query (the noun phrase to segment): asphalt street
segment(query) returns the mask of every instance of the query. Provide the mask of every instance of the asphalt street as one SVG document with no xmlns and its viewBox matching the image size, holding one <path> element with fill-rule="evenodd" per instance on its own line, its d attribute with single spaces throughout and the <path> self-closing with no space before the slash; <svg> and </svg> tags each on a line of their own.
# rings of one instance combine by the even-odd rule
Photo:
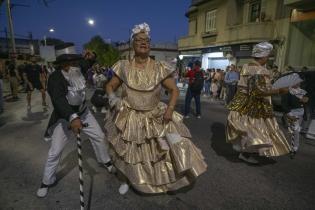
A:
<svg viewBox="0 0 315 210">
<path fill-rule="evenodd" d="M 303 210 L 315 209 L 315 142 L 308 140 L 302 139 L 300 150 L 295 159 L 291 160 L 288 156 L 279 157 L 274 160 L 259 158 L 262 164 L 254 166 L 247 164 L 239 160 L 229 144 L 225 143 L 225 124 L 228 110 L 219 102 L 211 102 L 205 98 L 202 103 L 202 119 L 197 119 L 193 117 L 184 120 L 193 135 L 192 141 L 202 150 L 208 165 L 208 171 L 198 178 L 194 185 L 175 193 L 159 195 L 142 195 L 132 190 L 122 197 L 118 192 L 119 183 L 115 176 L 110 174 L 103 168 L 98 165 L 90 142 L 83 137 L 83 160 L 85 187 L 85 197 L 87 208 L 93 210 L 116 209 L 145 209 L 155 210 L 162 209 L 173 210 L 220 209 L 295 209 Z M 27 113 L 25 94 L 20 94 L 21 99 L 16 102 L 5 102 L 6 111 L 0 117 L 0 209 L 7 210 L 57 210 L 79 209 L 79 195 L 77 157 L 75 142 L 70 142 L 64 150 L 58 172 L 58 183 L 50 189 L 47 197 L 41 199 L 36 197 L 36 191 L 40 184 L 44 165 L 50 145 L 42 139 L 48 121 L 51 108 L 47 113 L 43 112 L 39 93 L 37 91 L 34 97 L 32 111 Z M 99 122 L 103 125 L 103 116 L 100 112 L 95 115 Z M 183 105 L 183 99 L 180 99 L 176 109 L 181 112 Z"/>
</svg>

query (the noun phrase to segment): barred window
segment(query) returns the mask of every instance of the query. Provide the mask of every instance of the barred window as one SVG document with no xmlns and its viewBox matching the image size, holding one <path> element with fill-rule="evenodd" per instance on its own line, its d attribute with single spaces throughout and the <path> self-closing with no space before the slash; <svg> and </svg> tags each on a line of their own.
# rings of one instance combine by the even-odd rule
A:
<svg viewBox="0 0 315 210">
<path fill-rule="evenodd" d="M 217 10 L 211 10 L 206 13 L 206 17 L 205 32 L 212 32 L 216 31 L 216 14 Z"/>
<path fill-rule="evenodd" d="M 256 22 L 258 19 L 258 22 L 260 18 L 261 6 L 261 1 L 259 0 L 257 1 L 255 1 L 251 2 L 250 7 L 250 14 L 249 18 L 250 17 L 249 21 L 252 22 Z"/>
</svg>

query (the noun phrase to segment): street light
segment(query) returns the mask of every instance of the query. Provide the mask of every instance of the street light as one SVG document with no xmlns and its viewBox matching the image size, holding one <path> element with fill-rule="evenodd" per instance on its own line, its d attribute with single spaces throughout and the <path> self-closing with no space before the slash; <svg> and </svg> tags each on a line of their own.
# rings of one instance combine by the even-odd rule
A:
<svg viewBox="0 0 315 210">
<path fill-rule="evenodd" d="M 47 38 L 45 34 L 44 37 L 44 46 L 47 46 Z M 48 31 L 51 33 L 54 33 L 55 32 L 54 28 L 50 28 Z"/>
<path fill-rule="evenodd" d="M 88 20 L 88 24 L 91 26 L 94 26 L 95 25 L 95 21 L 93 19 L 89 18 Z"/>
</svg>

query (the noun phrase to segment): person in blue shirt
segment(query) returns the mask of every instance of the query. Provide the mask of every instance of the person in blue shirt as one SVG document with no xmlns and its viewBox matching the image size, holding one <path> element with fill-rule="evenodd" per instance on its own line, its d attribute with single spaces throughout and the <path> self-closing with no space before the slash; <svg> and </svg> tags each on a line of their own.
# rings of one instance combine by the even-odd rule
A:
<svg viewBox="0 0 315 210">
<path fill-rule="evenodd" d="M 230 70 L 226 73 L 224 81 L 225 82 L 227 91 L 226 104 L 229 104 L 230 102 L 233 98 L 235 94 L 237 89 L 237 85 L 239 78 L 239 72 L 237 72 L 235 65 L 232 64 L 230 67 Z"/>
</svg>

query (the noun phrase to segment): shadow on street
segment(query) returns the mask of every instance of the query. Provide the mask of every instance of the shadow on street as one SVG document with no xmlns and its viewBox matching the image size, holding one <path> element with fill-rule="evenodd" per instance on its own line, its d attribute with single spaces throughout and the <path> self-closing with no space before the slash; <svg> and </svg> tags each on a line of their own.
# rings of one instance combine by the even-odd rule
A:
<svg viewBox="0 0 315 210">
<path fill-rule="evenodd" d="M 9 119 L 9 117 L 1 116 L 0 117 L 0 127 L 4 126 L 8 121 Z"/>
<path fill-rule="evenodd" d="M 231 144 L 228 144 L 226 141 L 225 130 L 225 125 L 222 123 L 218 122 L 214 122 L 212 126 L 211 127 L 212 136 L 210 142 L 211 140 L 211 146 L 216 153 L 217 155 L 222 156 L 228 160 L 228 161 L 235 162 L 240 162 L 240 161 L 237 157 L 237 152 L 235 152 L 232 148 Z"/>
<path fill-rule="evenodd" d="M 87 209 L 88 210 L 91 208 L 91 204 L 92 196 L 94 181 L 94 176 L 98 174 L 96 170 L 93 169 L 86 160 L 91 158 L 92 159 L 96 160 L 92 146 L 89 140 L 84 140 L 82 144 L 83 152 L 82 157 L 83 155 L 82 165 L 83 163 L 83 171 L 84 175 L 88 174 L 89 178 L 89 184 L 87 184 L 87 179 L 83 180 L 85 181 L 84 186 L 85 191 L 83 192 L 88 192 L 88 199 L 86 203 Z M 78 168 L 78 157 L 77 150 L 73 150 L 72 152 L 68 153 L 66 157 L 65 156 L 60 164 L 61 170 L 57 172 L 56 177 L 57 175 L 57 179 L 56 183 L 57 183 L 61 180 L 75 168 Z M 89 186 L 89 188 L 86 187 Z M 78 184 L 79 186 L 79 181 Z"/>
<path fill-rule="evenodd" d="M 25 121 L 32 121 L 39 122 L 39 123 L 43 120 L 47 119 L 49 117 L 49 113 L 45 112 L 37 112 L 27 111 L 27 115 L 24 117 L 22 117 L 22 120 Z"/>
<path fill-rule="evenodd" d="M 239 159 L 238 158 L 238 152 L 234 151 L 231 144 L 227 143 L 226 140 L 225 129 L 225 125 L 222 123 L 216 122 L 212 125 L 211 130 L 213 134 L 211 140 L 211 146 L 216 153 L 217 155 L 222 156 L 226 159 L 231 162 L 244 162 Z M 255 159 L 259 160 L 259 164 L 255 165 L 247 163 L 245 164 L 252 166 L 260 166 L 274 164 L 276 163 L 276 160 L 269 158 L 256 155 L 255 154 Z"/>
</svg>

